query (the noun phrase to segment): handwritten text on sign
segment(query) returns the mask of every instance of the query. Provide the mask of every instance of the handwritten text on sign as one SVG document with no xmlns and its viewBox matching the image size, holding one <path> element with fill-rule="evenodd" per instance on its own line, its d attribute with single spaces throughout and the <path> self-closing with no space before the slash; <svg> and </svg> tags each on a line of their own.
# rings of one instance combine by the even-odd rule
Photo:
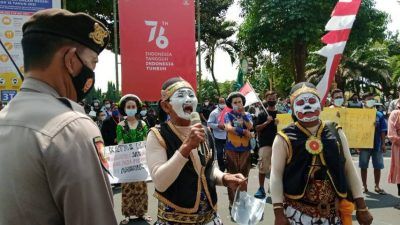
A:
<svg viewBox="0 0 400 225">
<path fill-rule="evenodd" d="M 146 159 L 146 149 L 145 142 L 135 142 L 137 143 L 124 144 L 115 146 L 111 146 L 105 147 L 105 158 L 107 159 L 109 166 L 109 172 L 111 173 L 110 182 L 113 183 L 126 183 L 140 181 L 147 181 L 151 180 L 151 179 Z"/>
<path fill-rule="evenodd" d="M 325 121 L 332 121 L 338 123 L 342 127 L 345 134 L 347 138 L 348 142 L 350 148 L 373 148 L 374 140 L 375 127 L 376 113 L 376 109 L 369 109 L 335 108 L 325 108 L 321 114 L 320 118 Z M 277 117 L 279 121 L 278 130 L 280 130 L 287 126 L 293 122 L 290 114 L 278 114 Z"/>
</svg>

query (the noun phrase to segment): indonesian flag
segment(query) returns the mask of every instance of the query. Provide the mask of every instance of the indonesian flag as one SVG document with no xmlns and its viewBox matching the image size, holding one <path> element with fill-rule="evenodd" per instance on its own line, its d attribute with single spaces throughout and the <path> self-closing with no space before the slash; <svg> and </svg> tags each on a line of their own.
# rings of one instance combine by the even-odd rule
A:
<svg viewBox="0 0 400 225">
<path fill-rule="evenodd" d="M 324 105 L 335 75 L 337 68 L 339 64 L 353 25 L 361 3 L 361 0 L 339 0 L 334 9 L 332 13 L 331 18 L 325 26 L 325 30 L 330 31 L 322 37 L 321 41 L 327 45 L 322 48 L 316 53 L 327 58 L 326 64 L 326 68 L 325 73 L 321 80 L 317 86 L 317 91 Z"/>
<path fill-rule="evenodd" d="M 259 102 L 259 98 L 257 97 L 256 93 L 253 88 L 249 82 L 245 82 L 247 83 L 241 88 L 239 92 L 243 94 L 245 96 L 246 100 L 246 102 L 245 107 L 253 104 Z"/>
<path fill-rule="evenodd" d="M 256 93 L 253 88 L 249 82 L 245 82 L 247 83 L 241 88 L 239 92 L 243 94 L 245 96 L 246 102 L 245 106 L 248 106 L 255 103 L 260 102 L 260 101 Z M 225 107 L 221 112 L 219 117 L 218 120 L 220 124 L 223 124 L 224 122 L 224 118 L 226 114 L 232 111 L 233 110 L 228 107 Z"/>
</svg>

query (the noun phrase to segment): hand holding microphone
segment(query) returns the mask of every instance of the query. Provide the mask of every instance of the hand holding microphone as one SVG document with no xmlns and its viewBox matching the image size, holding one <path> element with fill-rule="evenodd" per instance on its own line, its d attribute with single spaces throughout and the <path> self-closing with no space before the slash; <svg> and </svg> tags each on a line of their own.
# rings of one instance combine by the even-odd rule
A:
<svg viewBox="0 0 400 225">
<path fill-rule="evenodd" d="M 180 150 L 182 155 L 187 158 L 193 149 L 197 149 L 200 145 L 202 143 L 205 141 L 205 131 L 202 126 L 199 114 L 196 112 L 192 112 L 190 116 L 191 124 L 192 124 L 189 135 L 187 136 L 182 145 L 181 150 Z"/>
</svg>

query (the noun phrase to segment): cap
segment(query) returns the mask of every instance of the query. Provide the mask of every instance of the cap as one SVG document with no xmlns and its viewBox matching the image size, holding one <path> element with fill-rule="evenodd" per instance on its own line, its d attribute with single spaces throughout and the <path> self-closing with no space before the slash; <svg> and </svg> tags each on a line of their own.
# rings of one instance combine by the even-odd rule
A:
<svg viewBox="0 0 400 225">
<path fill-rule="evenodd" d="M 110 39 L 110 35 L 105 25 L 94 18 L 84 13 L 75 13 L 62 9 L 48 9 L 39 11 L 31 16 L 29 20 L 25 22 L 22 29 L 24 37 L 31 34 L 37 33 L 41 33 L 59 36 L 65 38 L 75 41 L 93 50 L 98 54 L 106 47 Z"/>
</svg>

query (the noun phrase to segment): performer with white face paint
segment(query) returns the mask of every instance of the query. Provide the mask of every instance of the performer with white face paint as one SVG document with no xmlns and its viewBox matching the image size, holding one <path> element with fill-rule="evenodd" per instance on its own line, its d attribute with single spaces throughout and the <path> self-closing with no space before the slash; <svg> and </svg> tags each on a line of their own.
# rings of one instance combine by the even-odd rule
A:
<svg viewBox="0 0 400 225">
<path fill-rule="evenodd" d="M 147 142 L 147 160 L 150 173 L 156 189 L 154 196 L 159 200 L 158 207 L 158 219 L 155 225 L 188 224 L 223 224 L 217 213 L 217 200 L 216 185 L 222 185 L 236 188 L 240 185 L 246 185 L 246 181 L 242 174 L 230 174 L 221 172 L 214 164 L 214 141 L 211 132 L 199 123 L 191 125 L 190 116 L 196 109 L 198 100 L 193 89 L 190 84 L 181 78 L 177 77 L 168 80 L 163 84 L 159 104 L 161 127 L 157 128 L 152 128 L 148 135 Z"/>
<path fill-rule="evenodd" d="M 346 138 L 341 128 L 334 123 L 321 121 L 319 117 L 322 107 L 314 84 L 303 82 L 292 87 L 290 99 L 292 107 L 292 116 L 295 122 L 279 132 L 274 141 L 272 149 L 271 193 L 275 218 L 275 225 L 286 225 L 290 224 L 303 225 L 332 225 L 351 224 L 351 217 L 354 207 L 352 200 L 356 207 L 356 215 L 359 223 L 368 225 L 372 223 L 372 217 L 369 212 L 363 197 L 361 182 L 353 163 Z"/>
</svg>

